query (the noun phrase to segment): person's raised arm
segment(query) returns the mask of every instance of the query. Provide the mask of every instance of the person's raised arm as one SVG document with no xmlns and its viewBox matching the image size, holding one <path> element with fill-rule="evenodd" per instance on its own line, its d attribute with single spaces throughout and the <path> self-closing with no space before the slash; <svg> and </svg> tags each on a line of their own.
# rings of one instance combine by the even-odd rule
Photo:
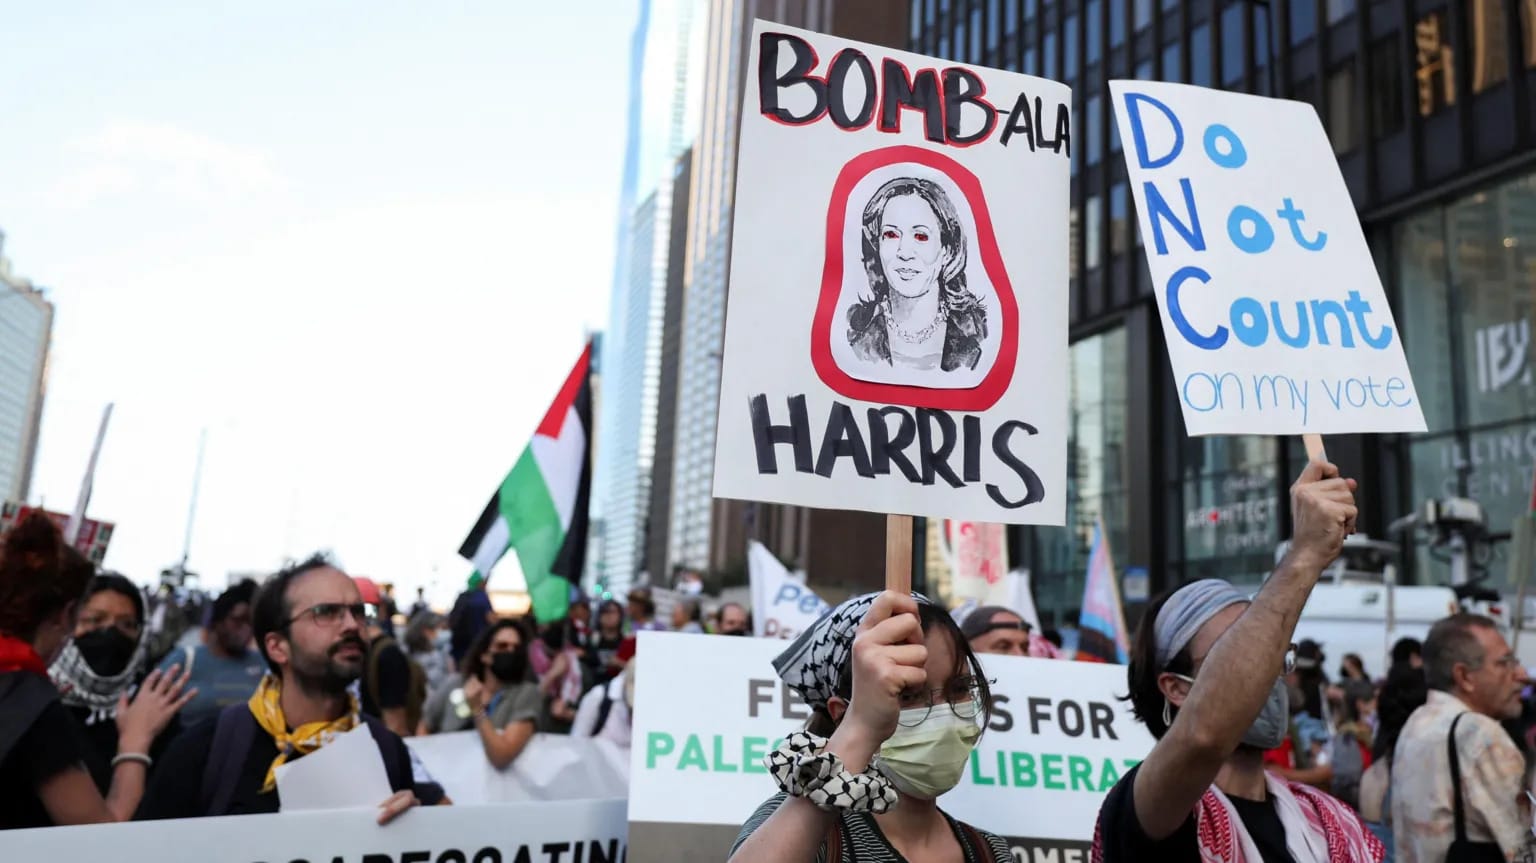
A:
<svg viewBox="0 0 1536 863">
<path fill-rule="evenodd" d="M 1323 569 L 1339 556 L 1345 536 L 1353 532 L 1357 512 L 1353 498 L 1354 481 L 1343 479 L 1333 464 L 1311 461 L 1291 489 L 1294 531 L 1291 548 L 1243 614 L 1211 647 L 1175 721 L 1139 768 L 1133 794 L 1137 819 L 1147 837 L 1155 842 L 1172 835 L 1189 816 L 1260 711 L 1283 668 L 1285 655 L 1301 612 Z"/>
<path fill-rule="evenodd" d="M 925 687 L 927 653 L 916 602 L 911 596 L 886 591 L 877 597 L 862 622 L 852 648 L 853 686 L 850 705 L 827 745 L 827 751 L 837 755 L 849 773 L 862 773 L 886 739 L 894 732 L 900 711 L 900 695 L 905 689 Z M 730 863 L 777 863 L 813 860 L 835 816 L 803 798 L 789 797 L 743 842 L 730 859 Z"/>
</svg>

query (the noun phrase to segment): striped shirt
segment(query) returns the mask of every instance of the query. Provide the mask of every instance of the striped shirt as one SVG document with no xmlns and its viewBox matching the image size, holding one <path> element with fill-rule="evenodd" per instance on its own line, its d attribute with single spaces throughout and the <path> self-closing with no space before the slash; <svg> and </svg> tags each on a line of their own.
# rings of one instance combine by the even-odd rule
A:
<svg viewBox="0 0 1536 863">
<path fill-rule="evenodd" d="M 842 847 L 842 860 L 851 863 L 905 863 L 905 858 L 891 846 L 871 814 L 843 810 L 839 827 Z M 949 824 L 962 850 L 965 863 L 1012 863 L 1013 858 L 1007 842 L 999 836 L 977 829 L 975 833 L 986 845 L 982 848 L 975 847 L 970 840 L 969 831 L 946 813 L 942 813 Z M 788 798 L 782 791 L 763 803 L 744 825 L 732 849 L 733 856 L 741 846 L 776 810 Z M 826 863 L 828 851 L 827 844 L 824 840 L 815 857 L 816 863 Z"/>
</svg>

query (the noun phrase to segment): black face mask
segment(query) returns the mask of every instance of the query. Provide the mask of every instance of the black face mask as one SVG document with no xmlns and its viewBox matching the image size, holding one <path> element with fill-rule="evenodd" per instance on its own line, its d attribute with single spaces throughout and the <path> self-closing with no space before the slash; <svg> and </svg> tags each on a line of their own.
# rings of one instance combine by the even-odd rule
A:
<svg viewBox="0 0 1536 863">
<path fill-rule="evenodd" d="M 138 643 L 113 626 L 94 630 L 74 639 L 76 649 L 93 672 L 102 677 L 112 677 L 122 673 L 132 659 Z"/>
<path fill-rule="evenodd" d="M 525 678 L 527 662 L 522 650 L 494 653 L 490 667 L 493 675 L 504 683 L 513 683 L 520 682 Z"/>
</svg>

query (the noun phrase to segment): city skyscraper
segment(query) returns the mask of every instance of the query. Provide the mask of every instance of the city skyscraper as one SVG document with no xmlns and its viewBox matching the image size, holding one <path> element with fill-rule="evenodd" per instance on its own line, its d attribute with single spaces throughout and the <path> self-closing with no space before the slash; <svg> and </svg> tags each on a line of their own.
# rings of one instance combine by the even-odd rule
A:
<svg viewBox="0 0 1536 863">
<path fill-rule="evenodd" d="M 35 461 L 45 392 L 46 376 L 54 306 L 28 281 L 13 274 L 9 260 L 3 256 L 3 234 L 0 234 L 0 500 L 26 502 Z"/>
</svg>

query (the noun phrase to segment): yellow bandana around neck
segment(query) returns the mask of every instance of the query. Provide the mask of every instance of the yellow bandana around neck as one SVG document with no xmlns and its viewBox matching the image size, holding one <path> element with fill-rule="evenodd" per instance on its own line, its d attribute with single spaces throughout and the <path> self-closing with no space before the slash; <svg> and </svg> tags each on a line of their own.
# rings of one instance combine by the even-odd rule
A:
<svg viewBox="0 0 1536 863">
<path fill-rule="evenodd" d="M 281 704 L 281 681 L 272 674 L 266 674 L 247 704 L 261 729 L 272 737 L 279 753 L 268 770 L 260 793 L 268 793 L 276 788 L 275 770 L 293 756 L 308 754 L 330 742 L 335 735 L 352 730 L 358 725 L 358 707 L 355 697 L 348 695 L 348 709 L 343 716 L 335 720 L 310 722 L 289 731 Z"/>
</svg>

